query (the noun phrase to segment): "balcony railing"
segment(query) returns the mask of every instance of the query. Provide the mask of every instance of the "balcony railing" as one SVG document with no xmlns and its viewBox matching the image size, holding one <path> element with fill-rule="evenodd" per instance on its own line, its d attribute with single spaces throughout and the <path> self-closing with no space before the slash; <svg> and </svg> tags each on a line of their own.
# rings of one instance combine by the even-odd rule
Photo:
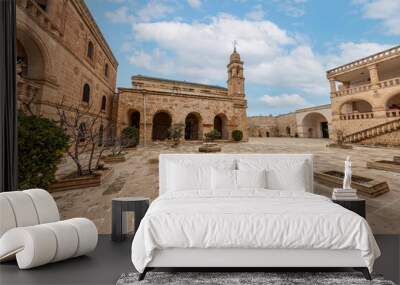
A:
<svg viewBox="0 0 400 285">
<path fill-rule="evenodd" d="M 372 112 L 365 112 L 359 113 L 361 112 L 356 112 L 354 113 L 340 114 L 340 120 L 351 120 L 368 119 L 373 119 L 374 117 L 374 113 Z"/>
<path fill-rule="evenodd" d="M 380 81 L 379 84 L 380 88 L 392 87 L 393 86 L 400 85 L 400 77 L 396 77 L 398 78 L 387 79 L 389 80 Z"/>
<path fill-rule="evenodd" d="M 373 86 L 373 84 L 364 84 L 366 85 L 362 85 L 354 87 L 343 89 L 336 92 L 336 96 L 341 96 L 354 94 L 371 90 Z M 377 83 L 377 88 L 380 89 L 396 86 L 400 85 L 400 77 L 395 77 L 397 78 L 388 79 Z"/>
<path fill-rule="evenodd" d="M 349 95 L 362 92 L 368 91 L 372 89 L 372 84 L 365 84 L 367 85 L 362 85 L 350 88 L 343 89 L 336 92 L 337 97 L 338 96 Z"/>
<path fill-rule="evenodd" d="M 396 109 L 390 109 L 386 111 L 386 116 L 389 117 L 400 117 L 400 110 Z"/>
</svg>

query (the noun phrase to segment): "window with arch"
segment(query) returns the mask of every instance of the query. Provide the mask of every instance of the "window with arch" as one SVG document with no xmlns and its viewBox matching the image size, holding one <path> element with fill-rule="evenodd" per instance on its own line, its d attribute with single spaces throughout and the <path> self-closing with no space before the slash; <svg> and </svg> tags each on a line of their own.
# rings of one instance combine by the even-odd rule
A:
<svg viewBox="0 0 400 285">
<path fill-rule="evenodd" d="M 94 46 L 92 42 L 90 41 L 88 42 L 87 51 L 87 57 L 92 60 L 93 60 L 94 50 Z"/>
<path fill-rule="evenodd" d="M 109 66 L 106 62 L 104 69 L 104 73 L 105 77 L 107 77 L 108 79 L 109 75 Z"/>
<path fill-rule="evenodd" d="M 89 84 L 85 83 L 83 89 L 82 101 L 88 103 L 89 103 L 90 99 L 90 88 Z"/>
<path fill-rule="evenodd" d="M 104 111 L 106 110 L 106 100 L 107 102 L 106 96 L 104 96 L 102 97 L 101 106 L 101 110 Z"/>
</svg>

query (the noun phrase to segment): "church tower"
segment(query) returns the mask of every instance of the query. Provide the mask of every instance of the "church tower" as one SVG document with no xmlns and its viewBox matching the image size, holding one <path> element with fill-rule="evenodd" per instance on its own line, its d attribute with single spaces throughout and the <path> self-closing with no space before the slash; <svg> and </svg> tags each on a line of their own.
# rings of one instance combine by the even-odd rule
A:
<svg viewBox="0 0 400 285">
<path fill-rule="evenodd" d="M 243 97 L 245 96 L 244 89 L 244 83 L 243 66 L 243 62 L 241 61 L 239 53 L 237 53 L 236 48 L 236 46 L 234 46 L 234 50 L 230 57 L 230 62 L 227 66 L 228 70 L 228 96 L 239 96 Z"/>
</svg>

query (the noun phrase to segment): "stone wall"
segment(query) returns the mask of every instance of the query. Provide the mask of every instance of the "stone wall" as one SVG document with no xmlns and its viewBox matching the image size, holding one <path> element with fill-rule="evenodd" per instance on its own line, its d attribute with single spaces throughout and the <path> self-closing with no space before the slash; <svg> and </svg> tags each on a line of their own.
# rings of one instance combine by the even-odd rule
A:
<svg viewBox="0 0 400 285">
<path fill-rule="evenodd" d="M 34 98 L 34 113 L 57 120 L 58 116 L 54 106 L 61 103 L 67 111 L 70 106 L 79 107 L 93 115 L 101 113 L 104 126 L 111 121 L 112 105 L 112 97 L 115 91 L 117 70 L 118 64 L 92 17 L 83 0 L 59 1 L 48 1 L 48 7 L 44 10 L 31 0 L 17 2 L 17 44 L 19 51 L 19 58 L 17 81 L 17 93 L 21 102 L 30 97 Z M 90 98 L 88 103 L 82 101 L 84 84 L 90 84 Z M 89 40 L 93 45 L 93 55 L 91 60 L 87 55 Z M 105 109 L 101 110 L 103 95 L 106 99 Z"/>
<path fill-rule="evenodd" d="M 198 139 L 202 139 L 205 133 L 213 129 L 215 116 L 219 115 L 225 118 L 224 125 L 224 139 L 231 139 L 231 132 L 236 129 L 243 130 L 243 140 L 248 141 L 248 131 L 246 109 L 247 107 L 245 98 L 233 98 L 226 95 L 214 95 L 212 87 L 207 95 L 202 94 L 178 93 L 173 93 L 170 91 L 160 91 L 141 89 L 119 88 L 117 115 L 116 116 L 118 134 L 124 128 L 131 125 L 130 116 L 133 112 L 140 112 L 140 143 L 152 143 L 153 117 L 160 112 L 166 112 L 171 118 L 171 126 L 184 126 L 186 118 L 189 114 L 195 114 L 198 119 L 199 125 L 199 134 Z"/>
<path fill-rule="evenodd" d="M 278 128 L 277 130 L 276 122 L 276 118 L 271 115 L 269 116 L 256 116 L 250 117 L 248 118 L 249 132 L 249 136 L 254 137 L 266 137 L 270 136 L 272 137 L 277 136 Z"/>
<path fill-rule="evenodd" d="M 294 112 L 286 114 L 277 116 L 276 119 L 276 123 L 278 131 L 277 135 L 281 137 L 295 137 L 297 133 L 298 134 L 297 130 L 296 115 Z"/>
</svg>

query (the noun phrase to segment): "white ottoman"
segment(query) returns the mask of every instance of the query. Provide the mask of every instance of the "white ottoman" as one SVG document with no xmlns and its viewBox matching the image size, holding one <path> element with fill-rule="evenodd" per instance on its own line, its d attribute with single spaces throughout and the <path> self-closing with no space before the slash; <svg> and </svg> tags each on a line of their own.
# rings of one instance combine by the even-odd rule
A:
<svg viewBox="0 0 400 285">
<path fill-rule="evenodd" d="M 98 238 L 97 230 L 93 222 L 85 218 L 77 218 L 61 221 L 59 221 L 59 214 L 55 203 L 49 192 L 39 189 L 33 189 L 31 190 L 0 193 L 0 215 L 1 219 L 0 226 L 0 261 L 16 258 L 18 265 L 20 269 L 27 269 L 45 264 L 83 255 L 95 249 L 97 244 Z"/>
</svg>

